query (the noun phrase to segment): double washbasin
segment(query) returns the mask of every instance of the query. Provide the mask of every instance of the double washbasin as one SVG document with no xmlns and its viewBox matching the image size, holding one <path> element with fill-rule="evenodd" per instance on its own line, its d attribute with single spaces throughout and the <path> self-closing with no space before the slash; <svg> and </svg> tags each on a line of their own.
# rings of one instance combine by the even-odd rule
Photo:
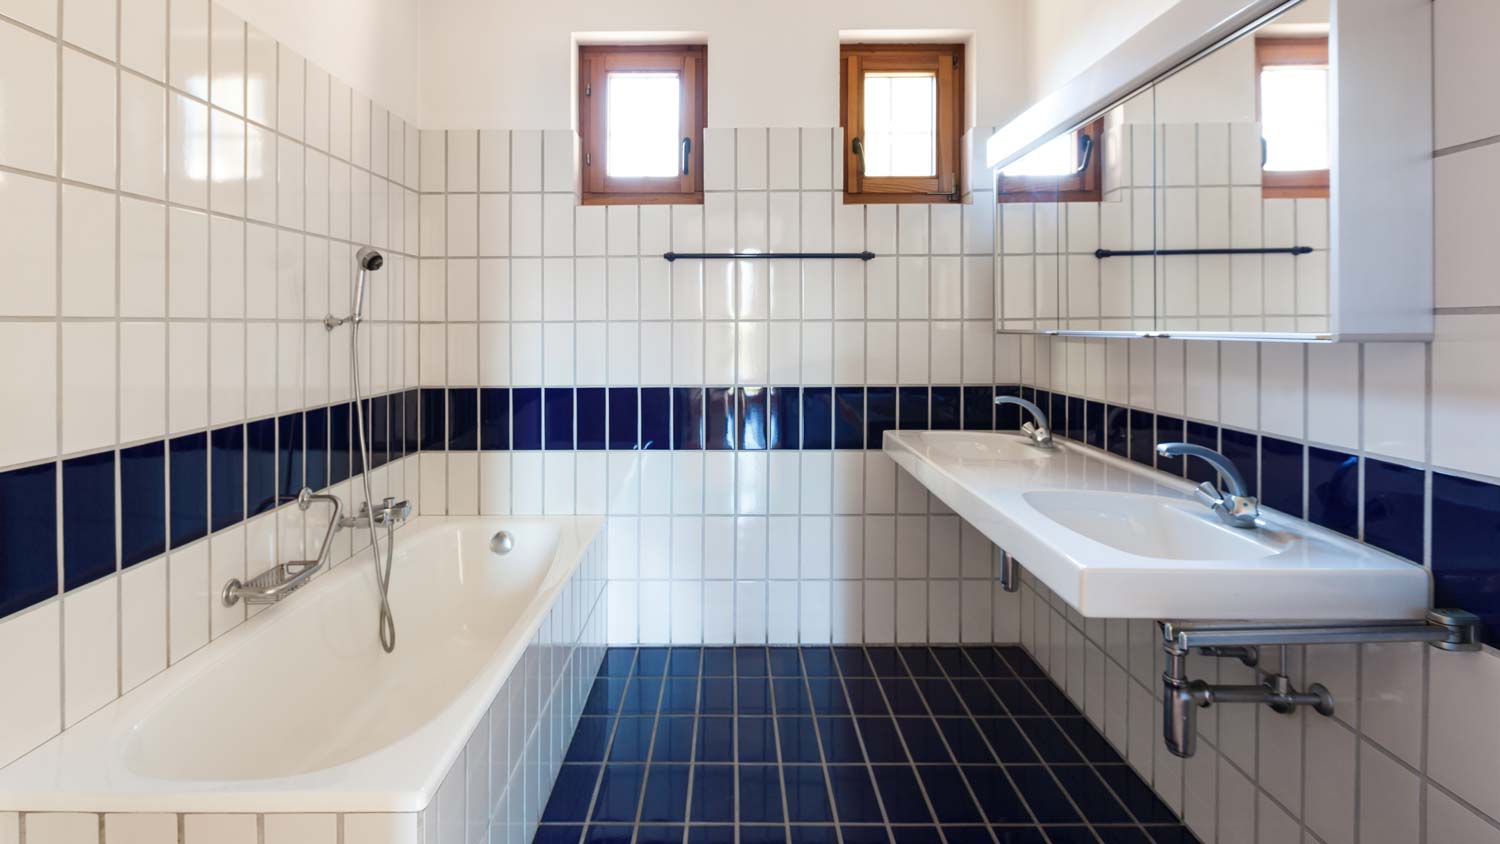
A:
<svg viewBox="0 0 1500 844">
<path fill-rule="evenodd" d="M 1429 605 L 1430 578 L 1423 568 L 1304 521 L 1273 512 L 1262 512 L 1254 527 L 1234 527 L 1208 506 L 1190 483 L 1070 442 L 1042 449 L 1025 436 L 1002 433 L 946 431 L 888 431 L 883 451 L 940 499 L 1014 557 L 1042 583 L 1086 616 L 1166 619 L 1305 620 L 1421 618 Z"/>
</svg>

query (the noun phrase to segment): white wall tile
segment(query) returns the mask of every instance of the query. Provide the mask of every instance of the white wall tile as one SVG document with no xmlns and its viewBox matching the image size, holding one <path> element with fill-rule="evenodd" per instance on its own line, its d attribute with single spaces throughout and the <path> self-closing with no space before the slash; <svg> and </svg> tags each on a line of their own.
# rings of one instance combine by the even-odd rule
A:
<svg viewBox="0 0 1500 844">
<path fill-rule="evenodd" d="M 0 466 L 52 456 L 57 453 L 58 353 L 58 326 L 48 323 L 0 322 L 0 356 L 11 361 L 26 361 L 26 365 L 6 367 L 0 373 L 0 393 L 8 397 L 9 410 L 0 416 Z"/>
<path fill-rule="evenodd" d="M 7 677 L 15 678 L 4 727 L 0 729 L 0 760 L 13 760 L 61 730 L 60 715 L 61 662 L 58 658 L 61 631 L 60 602 L 53 601 L 0 621 L 0 671 Z"/>
<path fill-rule="evenodd" d="M 57 269 L 58 241 L 57 226 L 58 188 L 52 182 L 8 173 L 0 183 L 0 257 L 11 269 L 0 282 L 0 312 L 9 316 L 46 316 L 55 314 L 57 307 Z"/>
<path fill-rule="evenodd" d="M 0 164 L 41 173 L 56 174 L 58 165 L 56 145 L 59 119 L 57 113 L 57 66 L 55 45 L 47 39 L 8 23 L 0 23 L 0 96 L 7 104 L 7 117 L 0 129 Z M 45 26 L 55 30 L 55 16 Z"/>
</svg>

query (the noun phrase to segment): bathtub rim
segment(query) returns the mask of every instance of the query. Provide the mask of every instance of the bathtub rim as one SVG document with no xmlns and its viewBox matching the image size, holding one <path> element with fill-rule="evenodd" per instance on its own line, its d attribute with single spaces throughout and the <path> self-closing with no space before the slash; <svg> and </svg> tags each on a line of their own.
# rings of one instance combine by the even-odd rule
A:
<svg viewBox="0 0 1500 844">
<path fill-rule="evenodd" d="M 135 774 L 125 763 L 125 753 L 134 725 L 142 721 L 150 707 L 245 646 L 278 618 L 274 611 L 259 613 L 0 769 L 0 812 L 123 812 L 272 814 L 287 813 L 415 813 L 427 809 L 521 660 L 564 588 L 578 572 L 585 555 L 604 532 L 604 516 L 576 516 L 427 516 L 414 518 L 399 532 L 437 530 L 447 525 L 493 524 L 497 530 L 519 523 L 548 523 L 560 526 L 558 545 L 547 562 L 542 582 L 494 654 L 454 699 L 411 733 L 373 752 L 334 766 L 284 777 L 249 780 L 162 780 Z M 355 555 L 315 578 L 303 591 L 327 588 L 329 583 L 360 576 Z M 394 784 L 374 784 L 372 770 L 350 779 L 357 768 L 384 767 L 379 777 Z M 422 753 L 428 742 L 441 744 L 440 754 Z M 412 773 L 417 761 L 431 769 Z"/>
</svg>

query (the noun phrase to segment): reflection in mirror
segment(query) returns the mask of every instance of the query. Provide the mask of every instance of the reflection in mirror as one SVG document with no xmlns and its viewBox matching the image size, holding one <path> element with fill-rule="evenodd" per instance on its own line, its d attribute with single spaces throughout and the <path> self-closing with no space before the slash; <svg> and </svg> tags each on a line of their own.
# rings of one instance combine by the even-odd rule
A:
<svg viewBox="0 0 1500 844">
<path fill-rule="evenodd" d="M 1257 29 L 1212 51 L 1072 131 L 1056 137 L 996 175 L 997 327 L 999 331 L 1234 332 L 1321 334 L 1329 332 L 1329 122 L 1328 7 L 1326 0 L 1307 0 Z M 1080 164 L 1089 136 L 1098 171 L 1089 194 L 1067 169 Z"/>
</svg>

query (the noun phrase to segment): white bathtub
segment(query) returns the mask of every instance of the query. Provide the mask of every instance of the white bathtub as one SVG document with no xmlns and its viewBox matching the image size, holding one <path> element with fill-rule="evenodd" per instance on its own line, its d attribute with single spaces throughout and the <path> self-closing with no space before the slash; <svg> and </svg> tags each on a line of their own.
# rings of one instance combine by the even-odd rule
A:
<svg viewBox="0 0 1500 844">
<path fill-rule="evenodd" d="M 428 809 L 445 783 L 458 782 L 466 835 L 441 840 L 470 841 L 482 835 L 514 771 L 529 770 L 525 790 L 544 795 L 561 757 L 554 746 L 571 730 L 603 651 L 603 543 L 600 518 L 419 518 L 399 531 L 390 600 L 399 634 L 395 654 L 385 655 L 377 643 L 375 578 L 367 556 L 343 563 L 294 594 L 0 771 L 0 811 L 116 813 L 416 813 Z M 515 535 L 515 551 L 503 556 L 490 552 L 490 539 L 501 528 Z M 522 758 L 535 741 L 535 760 Z M 423 823 L 432 838 L 434 819 Z"/>
</svg>

